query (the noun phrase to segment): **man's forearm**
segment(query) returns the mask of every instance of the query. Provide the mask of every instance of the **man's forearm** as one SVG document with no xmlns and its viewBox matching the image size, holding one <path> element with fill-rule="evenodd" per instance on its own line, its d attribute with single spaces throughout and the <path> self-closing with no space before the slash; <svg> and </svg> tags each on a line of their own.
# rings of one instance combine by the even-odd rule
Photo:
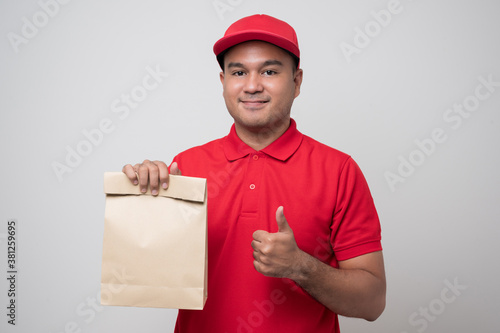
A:
<svg viewBox="0 0 500 333">
<path fill-rule="evenodd" d="M 370 321 L 377 319 L 383 311 L 385 307 L 385 292 L 386 288 L 384 276 L 378 276 L 368 270 L 357 268 L 347 269 L 331 267 L 308 254 L 302 251 L 301 258 L 291 273 L 289 277 L 299 285 L 318 301 L 337 314 L 349 317 L 363 318 Z M 367 254 L 374 257 L 374 259 L 383 261 L 381 253 L 379 257 L 376 253 L 374 254 Z"/>
</svg>

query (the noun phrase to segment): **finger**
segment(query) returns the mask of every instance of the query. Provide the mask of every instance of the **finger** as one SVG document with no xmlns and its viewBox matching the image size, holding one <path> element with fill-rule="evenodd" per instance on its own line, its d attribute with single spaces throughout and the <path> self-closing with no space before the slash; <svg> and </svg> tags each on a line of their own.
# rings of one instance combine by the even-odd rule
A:
<svg viewBox="0 0 500 333">
<path fill-rule="evenodd" d="M 257 272 L 261 273 L 261 264 L 256 260 L 254 260 L 253 263 L 254 267 Z"/>
<path fill-rule="evenodd" d="M 149 183 L 152 195 L 157 195 L 159 190 L 159 169 L 156 163 L 151 161 L 148 165 L 149 171 Z"/>
<path fill-rule="evenodd" d="M 259 255 L 258 251 L 253 251 L 253 256 L 254 260 L 259 261 Z"/>
<path fill-rule="evenodd" d="M 266 231 L 262 230 L 258 230 L 253 233 L 253 238 L 256 242 L 260 243 L 270 234 Z"/>
<path fill-rule="evenodd" d="M 133 166 L 131 164 L 127 164 L 122 168 L 122 172 L 125 173 L 130 180 L 134 185 L 137 185 L 138 183 L 137 175 L 135 171 Z"/>
<path fill-rule="evenodd" d="M 146 193 L 148 185 L 149 178 L 149 174 L 150 170 L 149 169 L 149 165 L 151 162 L 147 160 L 146 160 L 141 164 L 137 164 L 136 167 L 136 171 L 138 175 L 139 180 L 138 178 L 141 193 Z"/>
<path fill-rule="evenodd" d="M 156 161 L 152 162 L 157 166 L 158 169 L 159 181 L 163 189 L 167 189 L 168 187 L 169 177 L 169 173 L 167 165 L 164 162 L 160 161 Z"/>
<path fill-rule="evenodd" d="M 270 272 L 269 269 L 266 264 L 262 263 L 261 261 L 255 260 L 254 259 L 253 263 L 255 270 L 259 273 L 265 276 L 274 277 L 276 276 Z"/>
<path fill-rule="evenodd" d="M 254 240 L 251 243 L 252 249 L 253 247 L 254 252 L 256 251 L 260 251 L 260 248 L 262 244 L 260 241 Z"/>
<path fill-rule="evenodd" d="M 278 232 L 291 232 L 292 230 L 289 225 L 286 219 L 284 214 L 284 210 L 283 206 L 279 206 L 276 212 L 276 219 L 278 227 Z"/>
<path fill-rule="evenodd" d="M 174 175 L 181 175 L 181 172 L 178 166 L 177 162 L 173 162 L 170 167 L 170 173 Z"/>
</svg>

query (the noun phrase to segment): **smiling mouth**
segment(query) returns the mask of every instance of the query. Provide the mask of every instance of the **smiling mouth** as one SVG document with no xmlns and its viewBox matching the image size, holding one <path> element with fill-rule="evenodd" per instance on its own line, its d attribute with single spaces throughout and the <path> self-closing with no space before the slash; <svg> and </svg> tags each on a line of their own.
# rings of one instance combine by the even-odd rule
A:
<svg viewBox="0 0 500 333">
<path fill-rule="evenodd" d="M 267 100 L 241 100 L 239 101 L 246 105 L 260 105 L 264 104 L 268 102 Z"/>
<path fill-rule="evenodd" d="M 244 100 L 240 101 L 245 109 L 252 110 L 259 110 L 265 107 L 268 101 L 252 100 Z"/>
</svg>

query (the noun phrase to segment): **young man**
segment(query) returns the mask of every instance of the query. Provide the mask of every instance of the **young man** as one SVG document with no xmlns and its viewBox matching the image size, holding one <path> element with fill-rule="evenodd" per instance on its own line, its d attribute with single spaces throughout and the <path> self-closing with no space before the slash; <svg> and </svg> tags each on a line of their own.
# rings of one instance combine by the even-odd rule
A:
<svg viewBox="0 0 500 333">
<path fill-rule="evenodd" d="M 374 321 L 385 308 L 385 276 L 382 252 L 379 220 L 366 182 L 356 163 L 347 155 L 320 143 L 300 133 L 290 115 L 293 100 L 299 95 L 303 74 L 299 66 L 300 54 L 295 30 L 286 23 L 266 15 L 253 15 L 235 22 L 213 48 L 222 69 L 220 76 L 225 103 L 235 123 L 226 137 L 190 149 L 176 156 L 170 166 L 158 161 L 125 166 L 122 171 L 145 192 L 148 184 L 155 195 L 159 186 L 168 187 L 168 173 L 207 178 L 208 195 L 208 298 L 203 311 L 179 310 L 175 332 L 316 332 L 339 332 L 337 314 Z"/>
</svg>

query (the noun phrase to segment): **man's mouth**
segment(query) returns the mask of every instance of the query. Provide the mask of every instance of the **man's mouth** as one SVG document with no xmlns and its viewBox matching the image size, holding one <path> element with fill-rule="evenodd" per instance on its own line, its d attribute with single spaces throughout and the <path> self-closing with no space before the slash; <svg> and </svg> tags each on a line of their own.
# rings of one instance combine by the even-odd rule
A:
<svg viewBox="0 0 500 333">
<path fill-rule="evenodd" d="M 268 100 L 240 100 L 240 102 L 247 106 L 261 106 L 268 102 Z"/>
</svg>

